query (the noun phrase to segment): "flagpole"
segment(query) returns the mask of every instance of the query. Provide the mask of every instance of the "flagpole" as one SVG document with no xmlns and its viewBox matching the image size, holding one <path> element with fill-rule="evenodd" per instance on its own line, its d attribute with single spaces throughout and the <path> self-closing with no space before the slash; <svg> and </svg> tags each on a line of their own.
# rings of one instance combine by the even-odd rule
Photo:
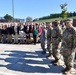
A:
<svg viewBox="0 0 76 75">
<path fill-rule="evenodd" d="M 14 24 L 14 0 L 12 0 L 12 17 L 13 15 L 12 21 Z"/>
</svg>

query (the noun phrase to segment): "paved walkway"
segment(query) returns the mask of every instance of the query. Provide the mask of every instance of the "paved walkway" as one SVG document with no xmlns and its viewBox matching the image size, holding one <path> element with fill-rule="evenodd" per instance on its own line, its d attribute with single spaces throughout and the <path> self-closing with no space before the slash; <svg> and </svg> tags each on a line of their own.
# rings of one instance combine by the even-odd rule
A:
<svg viewBox="0 0 76 75">
<path fill-rule="evenodd" d="M 62 70 L 64 66 L 62 65 L 64 65 L 62 61 L 61 60 L 61 65 L 59 66 L 55 66 L 50 63 L 53 59 L 47 59 L 46 56 L 48 54 L 42 55 L 41 53 L 42 49 L 41 51 L 40 44 L 34 45 L 19 45 L 5 44 L 0 44 L 0 75 L 64 75 L 61 73 L 61 69 Z M 76 75 L 75 72 L 75 71 L 70 75 Z"/>
</svg>

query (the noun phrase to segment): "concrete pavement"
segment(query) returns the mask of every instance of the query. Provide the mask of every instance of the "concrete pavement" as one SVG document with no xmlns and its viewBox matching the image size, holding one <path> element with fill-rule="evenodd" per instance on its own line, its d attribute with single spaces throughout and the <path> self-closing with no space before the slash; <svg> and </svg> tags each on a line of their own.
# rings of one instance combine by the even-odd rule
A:
<svg viewBox="0 0 76 75">
<path fill-rule="evenodd" d="M 42 49 L 40 48 L 40 44 L 35 45 L 31 44 L 27 45 L 23 45 L 9 44 L 0 44 L 0 75 L 63 75 L 61 71 L 63 69 L 64 65 L 64 64 L 63 62 L 61 58 L 61 65 L 59 66 L 55 66 L 50 63 L 53 59 L 47 59 L 46 56 L 48 54 L 42 55 L 41 53 Z M 75 71 L 75 69 L 71 75 L 76 75 Z"/>
</svg>

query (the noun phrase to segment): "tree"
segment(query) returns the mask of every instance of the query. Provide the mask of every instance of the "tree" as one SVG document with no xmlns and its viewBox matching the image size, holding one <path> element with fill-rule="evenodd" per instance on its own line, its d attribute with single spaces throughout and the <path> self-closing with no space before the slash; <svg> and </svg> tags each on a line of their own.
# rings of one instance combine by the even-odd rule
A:
<svg viewBox="0 0 76 75">
<path fill-rule="evenodd" d="M 4 17 L 4 19 L 8 21 L 12 21 L 13 17 L 10 15 L 6 14 Z"/>
<path fill-rule="evenodd" d="M 60 6 L 62 10 L 61 15 L 62 19 L 66 18 L 67 16 L 67 7 L 66 9 L 67 3 L 63 3 L 65 4 L 61 4 Z"/>
<path fill-rule="evenodd" d="M 32 22 L 32 18 L 31 17 L 27 17 L 26 20 L 26 22 Z"/>
<path fill-rule="evenodd" d="M 72 12 L 71 13 L 70 11 L 69 16 L 72 17 Z"/>
<path fill-rule="evenodd" d="M 71 16 L 76 16 L 76 12 L 75 11 L 71 14 L 74 14 Z"/>
</svg>

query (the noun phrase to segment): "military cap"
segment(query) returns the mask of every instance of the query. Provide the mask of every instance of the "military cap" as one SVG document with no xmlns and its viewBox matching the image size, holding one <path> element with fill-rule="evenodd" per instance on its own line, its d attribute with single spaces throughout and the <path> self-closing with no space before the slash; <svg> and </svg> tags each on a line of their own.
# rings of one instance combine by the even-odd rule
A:
<svg viewBox="0 0 76 75">
<path fill-rule="evenodd" d="M 67 19 L 66 22 L 74 21 L 73 20 L 73 19 Z"/>
<path fill-rule="evenodd" d="M 60 23 L 60 20 L 56 20 L 54 21 Z"/>
</svg>

